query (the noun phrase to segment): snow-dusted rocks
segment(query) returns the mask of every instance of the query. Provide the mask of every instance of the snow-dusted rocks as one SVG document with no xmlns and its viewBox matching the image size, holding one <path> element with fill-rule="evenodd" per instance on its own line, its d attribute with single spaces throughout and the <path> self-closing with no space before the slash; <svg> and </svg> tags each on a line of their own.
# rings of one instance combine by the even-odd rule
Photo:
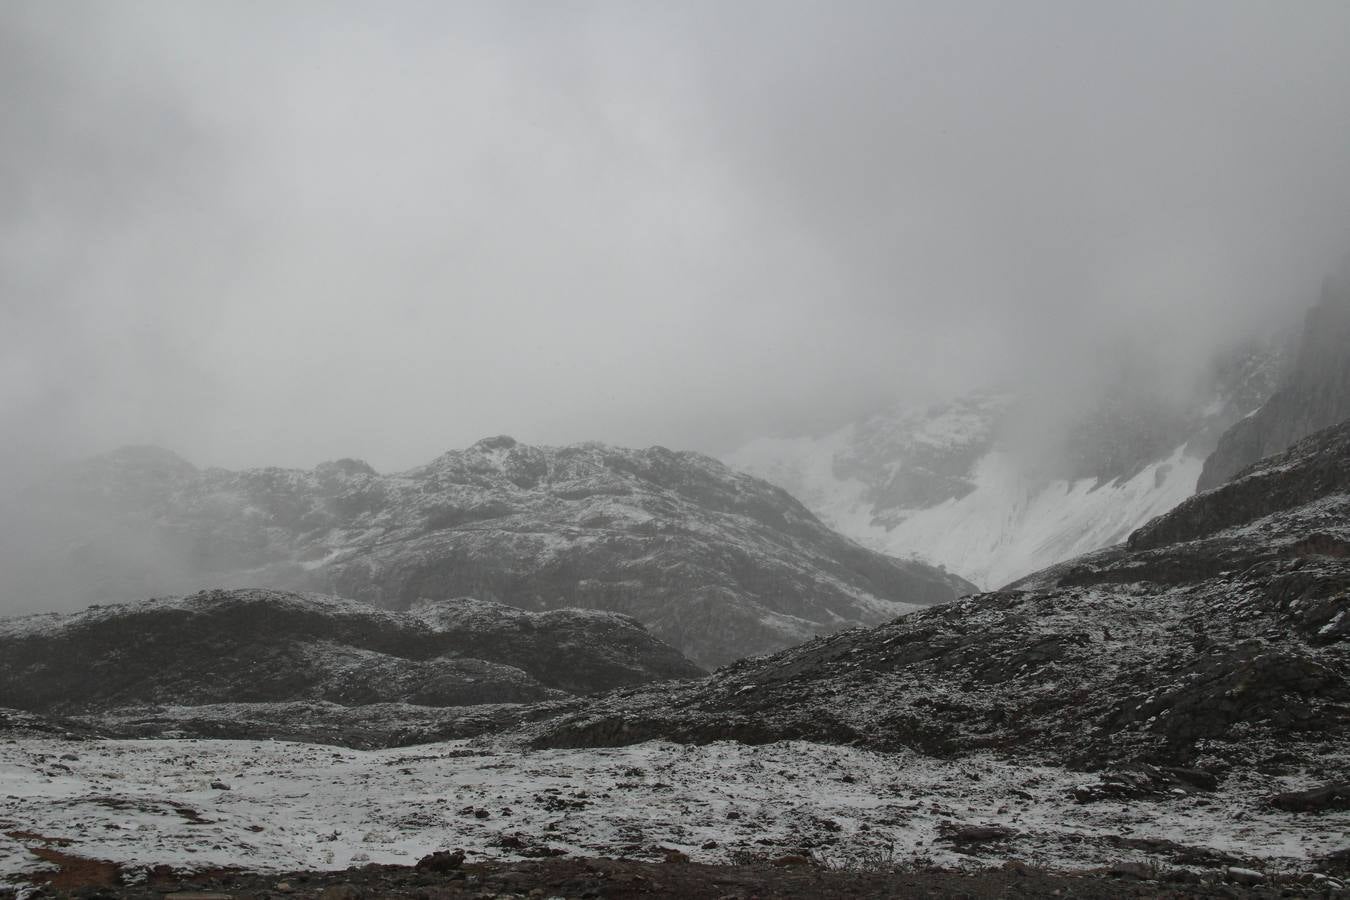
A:
<svg viewBox="0 0 1350 900">
<path fill-rule="evenodd" d="M 199 589 L 205 585 L 262 585 L 324 591 L 395 609 L 408 609 L 428 598 L 468 595 L 535 611 L 578 606 L 630 615 L 703 666 L 717 665 L 858 624 L 875 624 L 920 607 L 950 600 L 973 586 L 932 567 L 882 556 L 834 533 L 785 492 L 702 455 L 658 449 L 626 450 L 598 444 L 532 448 L 498 436 L 401 474 L 382 476 L 354 459 L 324 464 L 311 471 L 267 469 L 238 472 L 196 468 L 162 450 L 130 447 L 77 466 L 27 496 L 46 546 L 69 548 L 44 564 L 62 572 L 94 603 Z"/>
</svg>

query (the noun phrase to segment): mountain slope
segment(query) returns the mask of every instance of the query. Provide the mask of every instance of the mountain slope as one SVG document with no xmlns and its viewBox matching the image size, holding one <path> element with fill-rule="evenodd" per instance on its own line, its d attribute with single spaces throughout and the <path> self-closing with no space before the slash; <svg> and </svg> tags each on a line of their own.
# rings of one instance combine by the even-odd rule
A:
<svg viewBox="0 0 1350 900">
<path fill-rule="evenodd" d="M 1016 754 L 1020 761 L 1093 768 L 1148 763 L 1204 772 L 1145 770 L 1138 783 L 1165 793 L 1178 779 L 1209 783 L 1237 769 L 1302 767 L 1327 782 L 1350 779 L 1350 505 L 1350 423 L 1318 433 L 1217 490 L 1196 497 L 1137 532 L 1129 544 L 1099 551 L 1037 574 L 1002 592 L 978 595 L 874 628 L 847 631 L 759 660 L 747 660 L 696 683 L 624 690 L 527 730 L 523 737 L 542 747 L 613 745 L 660 738 L 696 743 L 731 738 L 749 742 L 800 739 L 948 756 L 991 750 Z"/>
<path fill-rule="evenodd" d="M 1192 495 L 1207 454 L 1225 428 L 1259 406 L 1270 393 L 1279 364 L 1279 355 L 1263 348 L 1241 348 L 1216 360 L 1199 387 L 1181 393 L 1130 366 L 1093 404 L 1063 420 L 1036 426 L 1046 413 L 1011 393 L 978 392 L 930 407 L 892 409 L 819 438 L 758 439 L 725 458 L 730 465 L 782 485 L 843 533 L 880 552 L 926 560 L 990 589 L 1064 559 L 1119 542 L 1135 528 Z"/>
<path fill-rule="evenodd" d="M 356 459 L 326 463 L 313 470 L 201 470 L 158 448 L 127 448 L 73 467 L 27 496 L 40 546 L 70 546 L 59 558 L 38 561 L 68 571 L 81 590 L 101 601 L 180 591 L 211 583 L 230 587 L 254 584 L 329 592 L 394 609 L 407 609 L 423 599 L 468 595 L 532 610 L 579 607 L 626 612 L 705 667 L 776 649 L 858 623 L 877 623 L 925 605 L 951 600 L 970 585 L 924 565 L 895 560 L 863 548 L 831 531 L 784 491 L 699 455 L 656 448 L 640 451 L 590 444 L 567 447 L 530 447 L 501 436 L 441 456 L 426 466 L 385 477 Z"/>
<path fill-rule="evenodd" d="M 1199 491 L 1216 487 L 1259 459 L 1281 451 L 1308 434 L 1350 418 L 1350 284 L 1327 281 L 1320 302 L 1309 311 L 1297 360 L 1274 394 L 1258 409 L 1227 432 L 1206 461 L 1198 482 Z"/>
</svg>

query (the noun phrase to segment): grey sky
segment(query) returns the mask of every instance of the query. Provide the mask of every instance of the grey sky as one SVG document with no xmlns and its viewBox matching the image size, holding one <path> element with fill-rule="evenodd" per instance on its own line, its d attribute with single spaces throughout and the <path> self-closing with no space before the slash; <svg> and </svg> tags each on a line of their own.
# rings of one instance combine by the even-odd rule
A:
<svg viewBox="0 0 1350 900">
<path fill-rule="evenodd" d="M 824 427 L 893 399 L 1028 375 L 1078 378 L 1121 335 L 1184 361 L 1220 338 L 1304 306 L 1350 242 L 1350 7 L 1343 2 L 595 3 L 8 2 L 0 7 L 0 420 L 9 461 L 97 452 L 124 443 L 161 443 L 204 465 L 302 465 L 353 454 L 391 471 L 501 431 L 532 442 L 606 441 L 721 451 L 752 435 Z"/>
</svg>

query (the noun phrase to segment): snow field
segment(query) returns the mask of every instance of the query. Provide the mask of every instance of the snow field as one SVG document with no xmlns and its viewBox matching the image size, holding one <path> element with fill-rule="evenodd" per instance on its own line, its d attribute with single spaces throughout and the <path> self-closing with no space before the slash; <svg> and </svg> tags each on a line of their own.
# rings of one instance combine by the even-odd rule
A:
<svg viewBox="0 0 1350 900">
<path fill-rule="evenodd" d="M 1160 838 L 1252 858 L 1272 870 L 1301 868 L 1308 859 L 1341 848 L 1350 836 L 1350 812 L 1304 817 L 1266 808 L 1265 794 L 1310 786 L 1294 778 L 1240 777 L 1216 794 L 1078 805 L 1070 794 L 1088 775 L 981 756 L 952 761 L 799 742 L 752 747 L 734 743 L 688 746 L 655 742 L 613 749 L 528 751 L 471 740 L 366 752 L 327 746 L 266 741 L 25 741 L 0 743 L 0 885 L 47 865 L 28 850 L 60 841 L 63 852 L 138 866 L 339 869 L 368 862 L 410 864 L 435 849 L 464 848 L 472 858 L 516 856 L 547 848 L 575 855 L 660 857 L 660 848 L 679 849 L 700 862 L 726 862 L 746 854 L 773 856 L 804 849 L 832 863 L 923 858 L 947 865 L 988 865 L 1010 858 L 1048 867 L 1084 868 L 1141 854 L 1111 846 L 1111 837 Z M 1003 825 L 1018 830 L 1011 841 L 959 849 L 939 837 L 943 824 Z"/>
</svg>

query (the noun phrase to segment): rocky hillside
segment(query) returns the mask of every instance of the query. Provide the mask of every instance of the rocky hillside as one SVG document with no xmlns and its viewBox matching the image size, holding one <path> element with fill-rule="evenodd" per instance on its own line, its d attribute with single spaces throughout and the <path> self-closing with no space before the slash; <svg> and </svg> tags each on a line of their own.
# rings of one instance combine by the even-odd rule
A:
<svg viewBox="0 0 1350 900">
<path fill-rule="evenodd" d="M 920 607 L 953 599 L 972 586 L 925 565 L 887 558 L 836 534 L 784 491 L 704 456 L 656 448 L 640 451 L 590 444 L 567 447 L 529 447 L 499 436 L 398 475 L 381 475 L 356 459 L 325 463 L 312 470 L 202 470 L 158 448 L 127 448 L 73 467 L 27 494 L 31 565 L 66 577 L 46 586 L 53 596 L 82 596 L 95 603 L 192 590 L 209 583 L 223 587 L 257 585 L 328 592 L 392 609 L 409 609 L 424 599 L 468 595 L 535 611 L 577 606 L 629 614 L 703 666 L 714 666 L 861 623 L 875 624 Z"/>
<path fill-rule="evenodd" d="M 1003 392 L 979 392 L 925 407 L 896 407 L 821 437 L 757 440 L 725 458 L 732 466 L 770 480 L 797 496 L 831 525 L 868 547 L 941 565 L 989 589 L 1055 563 L 1123 540 L 1132 530 L 1192 495 L 1204 461 L 1226 428 L 1261 405 L 1273 389 L 1283 356 L 1271 346 L 1241 346 L 1217 357 L 1195 385 L 1182 391 L 1138 360 L 1127 360 L 1099 395 L 1073 413 L 1043 399 Z"/>
<path fill-rule="evenodd" d="M 1350 283 L 1329 280 L 1324 286 L 1322 298 L 1308 313 L 1301 345 L 1295 362 L 1278 389 L 1260 409 L 1238 423 L 1223 436 L 1216 449 L 1206 461 L 1198 483 L 1198 490 L 1207 490 L 1221 484 L 1243 469 L 1264 457 L 1281 451 L 1308 434 L 1350 418 Z"/>
<path fill-rule="evenodd" d="M 951 757 L 983 751 L 1016 754 L 1018 761 L 1092 769 L 1129 768 L 1083 794 L 1210 790 L 1232 770 L 1303 770 L 1329 783 L 1350 780 L 1350 507 L 1350 423 L 1317 433 L 1216 490 L 1196 497 L 1135 533 L 1128 544 L 1091 554 L 1037 574 L 1000 593 L 981 594 L 874 628 L 849 630 L 760 660 L 747 660 L 700 682 L 621 691 L 525 732 L 538 747 L 621 745 L 657 737 L 699 743 L 729 738 L 753 743 L 800 739 Z"/>
<path fill-rule="evenodd" d="M 8 705 L 32 711 L 67 714 L 144 704 L 201 704 L 316 700 L 348 705 L 399 702 L 435 707 L 553 699 L 655 680 L 698 676 L 701 670 L 627 616 L 584 610 L 559 610 L 536 614 L 469 598 L 424 603 L 403 614 L 333 597 L 266 590 L 213 590 L 189 596 L 91 608 L 76 614 L 49 614 L 0 620 L 0 693 Z"/>
</svg>

